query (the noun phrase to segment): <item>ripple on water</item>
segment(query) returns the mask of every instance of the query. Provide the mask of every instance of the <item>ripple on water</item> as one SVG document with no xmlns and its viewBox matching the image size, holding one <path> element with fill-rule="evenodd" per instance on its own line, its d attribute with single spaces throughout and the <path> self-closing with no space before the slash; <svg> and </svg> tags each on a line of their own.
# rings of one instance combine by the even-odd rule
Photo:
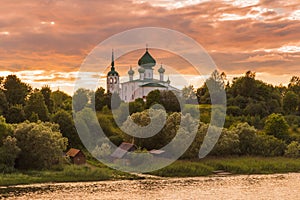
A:
<svg viewBox="0 0 300 200">
<path fill-rule="evenodd" d="M 261 175 L 248 175 L 221 177 L 208 177 L 186 178 L 168 178 L 156 180 L 146 179 L 142 180 L 107 181 L 99 182 L 64 183 L 50 184 L 37 184 L 20 186 L 4 187 L 0 187 L 0 198 L 17 199 L 70 199 L 74 200 L 79 199 L 108 199 L 110 200 L 129 199 L 133 200 L 138 199 L 170 199 L 174 200 L 179 199 L 242 199 L 300 199 L 297 192 L 300 187 L 300 174 L 294 173 L 289 174 Z"/>
</svg>

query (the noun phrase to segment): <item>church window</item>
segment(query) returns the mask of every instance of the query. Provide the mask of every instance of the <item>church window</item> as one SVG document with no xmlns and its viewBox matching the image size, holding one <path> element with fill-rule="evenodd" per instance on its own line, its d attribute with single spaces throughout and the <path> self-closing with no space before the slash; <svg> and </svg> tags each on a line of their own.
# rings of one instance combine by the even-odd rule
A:
<svg viewBox="0 0 300 200">
<path fill-rule="evenodd" d="M 117 83 L 117 77 L 115 77 L 115 83 Z"/>
</svg>

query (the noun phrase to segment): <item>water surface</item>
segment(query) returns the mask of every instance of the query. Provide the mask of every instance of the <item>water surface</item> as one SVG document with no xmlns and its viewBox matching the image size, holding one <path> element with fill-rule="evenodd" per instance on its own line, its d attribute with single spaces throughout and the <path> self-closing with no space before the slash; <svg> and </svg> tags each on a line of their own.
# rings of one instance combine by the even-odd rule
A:
<svg viewBox="0 0 300 200">
<path fill-rule="evenodd" d="M 6 197 L 9 199 L 66 199 L 74 200 L 79 199 L 92 199 L 115 200 L 127 199 L 136 200 L 162 200 L 203 199 L 207 200 L 212 199 L 289 199 L 300 199 L 300 174 L 296 173 L 288 174 L 262 175 L 247 175 L 220 177 L 175 178 L 164 178 L 157 180 L 148 179 L 144 180 L 105 181 L 101 182 L 60 183 L 54 184 L 37 184 L 9 187 L 0 187 L 0 197 Z"/>
</svg>

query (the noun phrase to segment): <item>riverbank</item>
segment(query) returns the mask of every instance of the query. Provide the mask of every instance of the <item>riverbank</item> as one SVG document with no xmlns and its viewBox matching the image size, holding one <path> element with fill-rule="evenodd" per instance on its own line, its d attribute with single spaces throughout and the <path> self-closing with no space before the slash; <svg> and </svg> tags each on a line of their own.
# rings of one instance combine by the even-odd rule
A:
<svg viewBox="0 0 300 200">
<path fill-rule="evenodd" d="M 187 161 L 183 160 L 177 161 L 170 165 L 162 169 L 149 173 L 149 174 L 158 176 L 167 177 L 189 177 L 206 176 L 213 175 L 215 171 L 224 171 L 233 174 L 268 174 L 281 173 L 296 172 L 300 172 L 300 159 L 281 157 L 231 157 L 227 158 L 206 158 L 199 161 Z"/>
<path fill-rule="evenodd" d="M 206 158 L 199 161 L 189 161 L 183 160 L 177 161 L 170 165 L 162 169 L 148 173 L 148 174 L 160 177 L 193 177 L 214 175 L 216 171 L 224 171 L 230 174 L 248 174 L 272 174 L 277 173 L 300 172 L 300 159 L 277 157 L 268 158 L 262 157 L 232 157 L 228 158 Z M 140 176 L 136 174 L 131 174 L 117 171 L 109 168 L 99 163 L 94 162 L 89 162 L 89 166 L 78 166 L 68 165 L 63 168 L 63 170 L 51 171 L 20 171 L 9 174 L 0 174 L 0 186 L 7 186 L 38 183 L 43 183 L 76 182 L 96 181 L 115 180 L 120 180 L 147 179 L 147 176 Z"/>
<path fill-rule="evenodd" d="M 51 171 L 50 170 L 44 171 L 19 171 L 14 173 L 4 174 L 0 174 L 0 186 L 7 186 L 28 184 L 41 183 L 48 183 L 50 182 L 54 183 L 67 182 L 81 182 L 94 181 L 117 180 L 123 180 L 140 179 L 140 177 L 132 174 L 121 172 L 106 167 L 92 166 L 90 165 L 86 166 L 82 166 L 68 165 L 63 167 L 63 170 L 59 170 Z"/>
</svg>

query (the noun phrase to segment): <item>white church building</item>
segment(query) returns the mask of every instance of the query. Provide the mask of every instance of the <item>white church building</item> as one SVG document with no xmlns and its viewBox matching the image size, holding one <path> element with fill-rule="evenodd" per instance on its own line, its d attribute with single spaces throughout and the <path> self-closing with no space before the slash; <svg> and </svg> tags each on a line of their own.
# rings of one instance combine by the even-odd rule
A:
<svg viewBox="0 0 300 200">
<path fill-rule="evenodd" d="M 146 48 L 146 51 L 142 57 L 138 60 L 138 64 L 139 68 L 138 71 L 139 75 L 139 79 L 134 79 L 135 71 L 130 67 L 128 72 L 129 78 L 127 82 L 120 83 L 120 78 L 119 73 L 115 70 L 114 56 L 112 52 L 112 58 L 111 69 L 107 75 L 107 88 L 108 92 L 114 93 L 118 93 L 121 99 L 125 102 L 131 102 L 138 98 L 145 98 L 151 91 L 156 90 L 170 90 L 179 95 L 181 92 L 180 90 L 170 85 L 169 77 L 165 82 L 164 72 L 165 74 L 165 69 L 161 66 L 157 71 L 159 74 L 159 80 L 153 77 L 154 73 L 154 69 L 156 65 L 156 61 L 150 54 L 148 48 Z"/>
</svg>

